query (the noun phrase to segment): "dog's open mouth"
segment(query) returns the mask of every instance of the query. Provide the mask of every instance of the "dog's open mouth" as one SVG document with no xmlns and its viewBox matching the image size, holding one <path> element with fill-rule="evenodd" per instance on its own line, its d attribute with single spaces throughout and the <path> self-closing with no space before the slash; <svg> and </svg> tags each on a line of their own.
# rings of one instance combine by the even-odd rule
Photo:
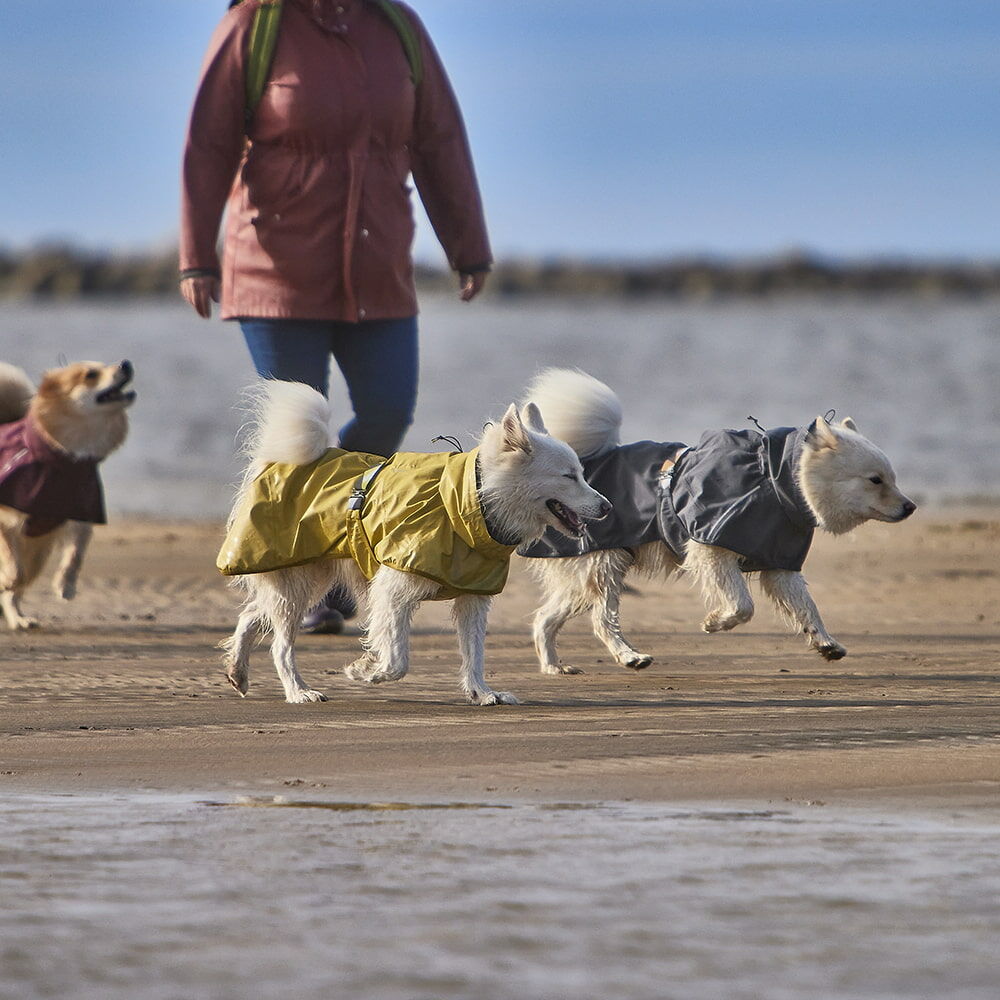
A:
<svg viewBox="0 0 1000 1000">
<path fill-rule="evenodd" d="M 126 389 L 133 377 L 134 371 L 130 362 L 123 361 L 117 371 L 114 381 L 111 386 L 97 394 L 95 398 L 98 404 L 119 402 L 130 403 L 136 398 L 136 391 Z"/>
<path fill-rule="evenodd" d="M 557 500 L 551 498 L 547 503 L 547 507 L 565 529 L 566 533 L 574 537 L 581 537 L 585 531 L 584 521 L 574 512 Z"/>
</svg>

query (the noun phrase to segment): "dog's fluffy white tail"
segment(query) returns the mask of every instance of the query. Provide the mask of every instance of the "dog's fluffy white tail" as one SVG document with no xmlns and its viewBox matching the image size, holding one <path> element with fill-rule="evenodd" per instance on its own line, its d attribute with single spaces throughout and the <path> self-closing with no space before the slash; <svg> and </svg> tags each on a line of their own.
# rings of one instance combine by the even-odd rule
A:
<svg viewBox="0 0 1000 1000">
<path fill-rule="evenodd" d="M 246 392 L 252 414 L 247 426 L 243 449 L 249 460 L 250 468 L 255 470 L 270 462 L 305 464 L 315 461 L 330 445 L 329 419 L 330 414 L 328 401 L 318 391 L 302 383 L 266 379 Z"/>
<path fill-rule="evenodd" d="M 620 399 L 606 384 L 578 369 L 550 369 L 542 370 L 529 384 L 524 395 L 524 403 L 535 402 L 550 434 L 568 443 L 581 458 L 589 458 L 610 450 L 620 443 L 620 431 L 623 413 Z"/>
</svg>

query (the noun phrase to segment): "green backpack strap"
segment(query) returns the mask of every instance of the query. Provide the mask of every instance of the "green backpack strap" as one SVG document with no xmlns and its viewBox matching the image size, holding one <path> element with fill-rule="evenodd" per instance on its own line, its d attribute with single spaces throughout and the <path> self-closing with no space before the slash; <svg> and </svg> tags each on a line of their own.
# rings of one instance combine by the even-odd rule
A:
<svg viewBox="0 0 1000 1000">
<path fill-rule="evenodd" d="M 250 34 L 245 89 L 245 129 L 249 128 L 264 91 L 270 74 L 282 12 L 282 0 L 263 0 L 255 13 Z M 375 4 L 390 22 L 398 35 L 410 67 L 411 79 L 415 87 L 419 87 L 423 78 L 423 63 L 419 37 L 411 21 L 399 6 L 391 0 L 374 0 Z"/>
<path fill-rule="evenodd" d="M 419 87 L 423 78 L 423 66 L 422 55 L 419 38 L 409 18 L 398 5 L 391 0 L 375 0 L 376 4 L 394 27 L 400 40 L 410 67 L 412 81 L 415 87 Z"/>
<path fill-rule="evenodd" d="M 248 130 L 267 83 L 276 45 L 282 10 L 282 0 L 263 0 L 255 13 L 249 40 L 248 61 L 245 82 L 245 126 Z"/>
</svg>

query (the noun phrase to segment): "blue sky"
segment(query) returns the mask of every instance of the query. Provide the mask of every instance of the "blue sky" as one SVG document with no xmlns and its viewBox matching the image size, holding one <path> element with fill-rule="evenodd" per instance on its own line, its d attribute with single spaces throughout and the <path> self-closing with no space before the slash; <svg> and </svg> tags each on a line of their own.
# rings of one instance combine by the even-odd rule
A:
<svg viewBox="0 0 1000 1000">
<path fill-rule="evenodd" d="M 443 55 L 467 117 L 497 256 L 565 254 L 582 257 L 641 258 L 681 253 L 766 254 L 801 247 L 832 255 L 1000 256 L 1000 4 L 993 0 L 632 0 L 618 3 L 587 0 L 413 0 Z M 4 0 L 0 47 L 0 187 L 3 193 L 0 245 L 21 246 L 47 239 L 65 239 L 95 247 L 140 248 L 170 244 L 175 235 L 179 151 L 201 56 L 226 0 Z M 416 248 L 423 259 L 440 259 L 425 225 Z"/>
</svg>

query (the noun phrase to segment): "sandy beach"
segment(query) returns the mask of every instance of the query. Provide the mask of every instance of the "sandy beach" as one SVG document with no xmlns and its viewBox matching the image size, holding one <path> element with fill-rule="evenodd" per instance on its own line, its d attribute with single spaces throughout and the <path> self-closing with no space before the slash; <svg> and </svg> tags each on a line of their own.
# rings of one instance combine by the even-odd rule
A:
<svg viewBox="0 0 1000 1000">
<path fill-rule="evenodd" d="M 487 654 L 490 683 L 520 696 L 521 707 L 482 709 L 465 705 L 457 688 L 455 642 L 444 604 L 426 604 L 416 615 L 411 674 L 399 684 L 370 688 L 350 683 L 339 671 L 356 654 L 357 629 L 338 637 L 303 636 L 298 647 L 301 673 L 331 699 L 322 705 L 285 705 L 265 647 L 255 654 L 251 695 L 243 701 L 226 685 L 215 646 L 233 625 L 235 598 L 212 566 L 221 531 L 217 523 L 120 522 L 97 530 L 76 601 L 57 604 L 39 588 L 29 594 L 27 609 L 44 620 L 41 630 L 5 636 L 0 691 L 0 786 L 12 791 L 120 789 L 294 795 L 335 800 L 553 801 L 782 799 L 804 802 L 877 798 L 994 801 L 1000 786 L 1000 517 L 989 509 L 920 512 L 905 526 L 867 525 L 846 538 L 817 537 L 806 572 L 829 629 L 850 651 L 844 660 L 827 664 L 782 628 L 764 602 L 750 626 L 722 636 L 699 633 L 700 601 L 685 581 L 655 583 L 639 579 L 623 610 L 626 631 L 656 662 L 640 674 L 623 670 L 596 646 L 583 619 L 563 632 L 562 659 L 585 669 L 584 676 L 546 677 L 537 672 L 527 627 L 538 591 L 516 560 L 507 591 L 494 604 Z"/>
</svg>

